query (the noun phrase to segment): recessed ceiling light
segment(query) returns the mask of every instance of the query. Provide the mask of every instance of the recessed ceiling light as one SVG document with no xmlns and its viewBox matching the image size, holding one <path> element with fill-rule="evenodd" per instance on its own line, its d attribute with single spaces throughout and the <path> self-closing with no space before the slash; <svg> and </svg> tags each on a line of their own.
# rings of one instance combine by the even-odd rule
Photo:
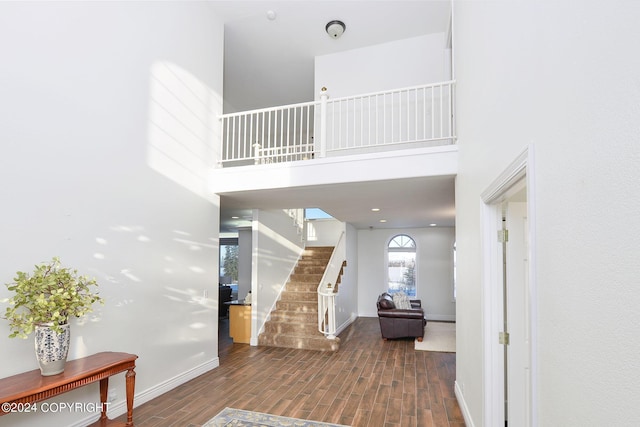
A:
<svg viewBox="0 0 640 427">
<path fill-rule="evenodd" d="M 379 222 L 384 223 L 388 222 L 387 221 L 386 219 L 380 219 Z"/>
<path fill-rule="evenodd" d="M 371 211 L 374 212 L 379 212 L 380 210 L 380 208 L 372 208 Z"/>
<path fill-rule="evenodd" d="M 438 225 L 434 223 L 432 223 L 428 225 L 431 227 L 434 227 Z"/>
<path fill-rule="evenodd" d="M 239 217 L 237 216 L 233 216 L 230 218 L 235 219 L 239 219 Z"/>
</svg>

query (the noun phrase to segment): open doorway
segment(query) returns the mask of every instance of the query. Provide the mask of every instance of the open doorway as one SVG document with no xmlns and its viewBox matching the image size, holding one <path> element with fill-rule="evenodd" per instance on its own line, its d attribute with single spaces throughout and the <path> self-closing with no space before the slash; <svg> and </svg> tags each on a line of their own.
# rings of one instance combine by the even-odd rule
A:
<svg viewBox="0 0 640 427">
<path fill-rule="evenodd" d="M 536 426 L 535 414 L 536 332 L 535 324 L 536 296 L 533 262 L 535 220 L 534 216 L 533 167 L 532 153 L 527 149 L 492 183 L 482 195 L 484 206 L 483 214 L 484 232 L 483 238 L 485 275 L 483 284 L 485 291 L 484 307 L 485 329 L 484 345 L 485 349 L 485 417 L 486 425 Z"/>
</svg>

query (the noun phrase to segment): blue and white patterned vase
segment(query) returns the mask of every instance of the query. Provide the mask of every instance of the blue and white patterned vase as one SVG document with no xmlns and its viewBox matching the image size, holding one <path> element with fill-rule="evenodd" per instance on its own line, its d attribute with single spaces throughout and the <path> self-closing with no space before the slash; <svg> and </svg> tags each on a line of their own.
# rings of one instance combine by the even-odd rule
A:
<svg viewBox="0 0 640 427">
<path fill-rule="evenodd" d="M 47 325 L 37 325 L 35 328 L 35 350 L 42 376 L 50 376 L 62 373 L 64 369 L 69 348 L 70 338 L 70 324 L 60 325 L 63 333 L 58 333 L 53 330 Z"/>
</svg>

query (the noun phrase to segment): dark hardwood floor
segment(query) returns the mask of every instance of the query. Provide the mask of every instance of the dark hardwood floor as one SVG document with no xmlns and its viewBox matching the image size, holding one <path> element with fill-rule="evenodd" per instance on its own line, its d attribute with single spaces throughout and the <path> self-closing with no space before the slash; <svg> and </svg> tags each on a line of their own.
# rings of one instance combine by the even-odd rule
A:
<svg viewBox="0 0 640 427">
<path fill-rule="evenodd" d="M 454 394 L 455 354 L 415 351 L 412 339 L 383 341 L 381 337 L 377 318 L 359 318 L 341 334 L 341 349 L 336 353 L 265 347 L 252 347 L 247 344 L 233 344 L 228 335 L 228 320 L 220 319 L 220 366 L 135 409 L 134 420 L 136 426 L 201 426 L 226 407 L 249 410 L 297 418 L 356 426 L 378 426 L 385 427 L 408 426 L 464 426 L 464 421 Z"/>
</svg>

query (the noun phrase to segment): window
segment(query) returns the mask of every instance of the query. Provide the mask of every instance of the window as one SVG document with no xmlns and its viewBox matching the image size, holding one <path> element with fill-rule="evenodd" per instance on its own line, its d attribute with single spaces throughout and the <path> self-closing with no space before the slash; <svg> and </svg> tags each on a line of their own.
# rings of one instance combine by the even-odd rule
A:
<svg viewBox="0 0 640 427">
<path fill-rule="evenodd" d="M 223 277 L 230 277 L 232 283 L 237 282 L 238 278 L 238 245 L 221 245 L 220 276 Z"/>
<path fill-rule="evenodd" d="M 409 296 L 416 296 L 416 245 L 414 240 L 407 235 L 397 235 L 390 240 L 387 250 L 388 260 L 387 264 L 388 268 L 388 292 L 391 294 L 402 291 Z"/>
<path fill-rule="evenodd" d="M 219 267 L 219 283 L 233 287 L 231 290 L 237 294 L 238 270 L 238 237 L 234 238 L 220 238 Z"/>
<path fill-rule="evenodd" d="M 333 217 L 319 208 L 306 208 L 305 211 L 305 218 L 309 220 L 320 219 L 333 219 Z"/>
</svg>

